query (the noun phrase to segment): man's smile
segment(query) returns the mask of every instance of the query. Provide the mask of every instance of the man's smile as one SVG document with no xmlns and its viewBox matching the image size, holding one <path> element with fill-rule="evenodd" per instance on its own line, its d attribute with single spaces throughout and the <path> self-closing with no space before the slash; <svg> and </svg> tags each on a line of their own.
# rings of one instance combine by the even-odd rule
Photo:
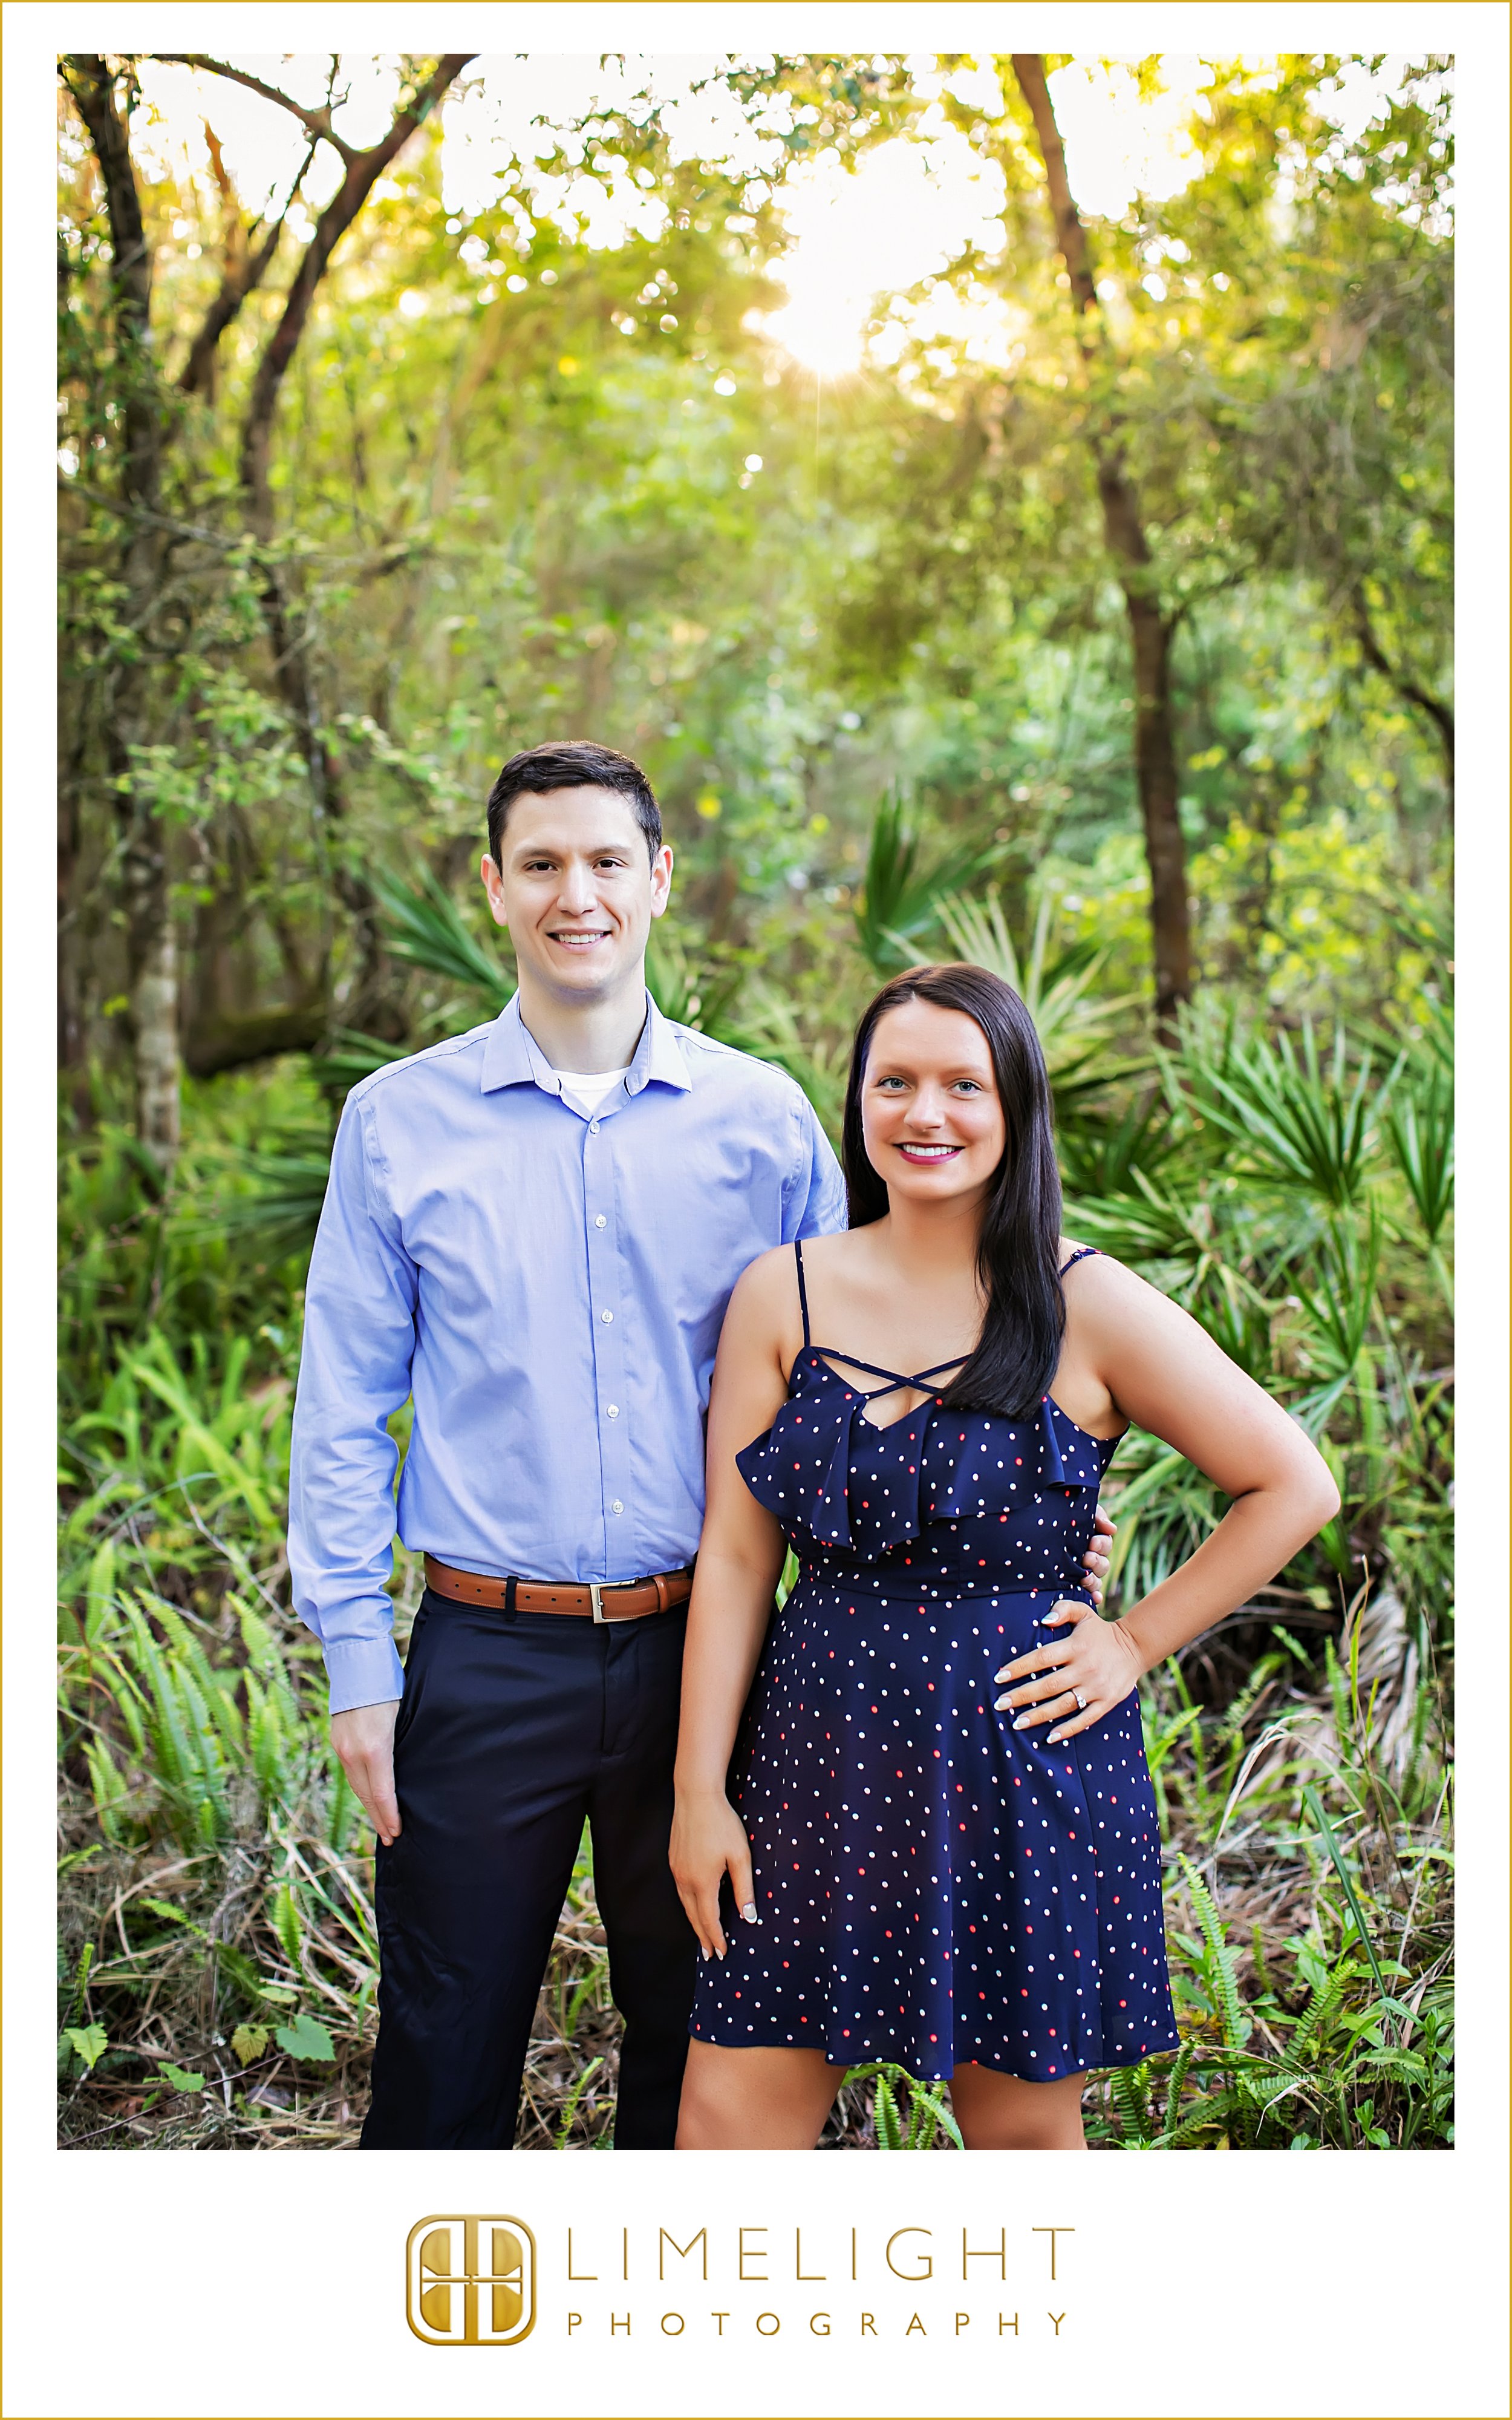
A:
<svg viewBox="0 0 1512 2420">
<path fill-rule="evenodd" d="M 575 952 L 594 948 L 600 942 L 612 938 L 610 928 L 590 928 L 586 929 L 569 929 L 549 933 L 548 939 L 554 943 Z"/>
</svg>

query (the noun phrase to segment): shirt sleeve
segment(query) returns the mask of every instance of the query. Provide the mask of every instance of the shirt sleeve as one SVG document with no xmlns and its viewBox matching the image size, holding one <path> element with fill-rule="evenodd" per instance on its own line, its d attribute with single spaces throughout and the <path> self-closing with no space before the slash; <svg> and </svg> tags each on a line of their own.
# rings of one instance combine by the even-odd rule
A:
<svg viewBox="0 0 1512 2420">
<path fill-rule="evenodd" d="M 393 1605 L 384 1586 L 392 1572 L 395 1514 L 393 1481 L 399 1455 L 386 1421 L 409 1396 L 418 1280 L 388 1201 L 369 1102 L 353 1096 L 343 1112 L 307 1281 L 301 1357 L 292 1430 L 288 1549 L 295 1609 L 320 1640 L 331 1681 L 331 1713 L 400 1698 L 404 1674 L 392 1637 Z"/>
<path fill-rule="evenodd" d="M 794 1108 L 795 1152 L 794 1168 L 783 1190 L 782 1243 L 843 1231 L 849 1221 L 844 1180 L 836 1156 L 808 1099 L 800 1091 Z"/>
</svg>

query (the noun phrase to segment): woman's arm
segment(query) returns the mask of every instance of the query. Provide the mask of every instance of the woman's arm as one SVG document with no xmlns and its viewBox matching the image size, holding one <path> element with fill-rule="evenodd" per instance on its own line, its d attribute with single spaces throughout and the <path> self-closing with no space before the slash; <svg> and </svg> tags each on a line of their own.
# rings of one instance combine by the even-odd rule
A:
<svg viewBox="0 0 1512 2420">
<path fill-rule="evenodd" d="M 711 1391 L 707 1438 L 707 1502 L 686 1635 L 671 1863 L 680 1895 L 704 1956 L 726 1954 L 718 1910 L 720 1884 L 727 1869 L 743 1917 L 756 1921 L 748 1843 L 726 1792 L 726 1776 L 738 1726 L 758 1661 L 786 1552 L 779 1522 L 753 1497 L 734 1464 L 735 1453 L 768 1430 L 787 1396 L 786 1368 L 795 1298 L 792 1252 L 779 1249 L 751 1264 L 734 1288 L 722 1329 Z"/>
<path fill-rule="evenodd" d="M 1074 1624 L 1070 1637 L 1017 1659 L 997 1677 L 1013 1684 L 999 1704 L 1018 1714 L 1017 1729 L 1054 1720 L 1053 1741 L 1088 1728 L 1129 1694 L 1140 1676 L 1246 1600 L 1277 1573 L 1338 1509 L 1339 1494 L 1321 1456 L 1296 1421 L 1229 1359 L 1187 1313 L 1117 1262 L 1101 1256 L 1081 1265 L 1086 1274 L 1068 1306 L 1068 1340 L 1080 1365 L 1102 1380 L 1119 1413 L 1180 1451 L 1233 1501 L 1216 1529 L 1180 1568 L 1114 1623 L 1081 1619 L 1087 1607 L 1060 1606 L 1049 1619 L 1058 1625 Z M 1067 1693 L 1080 1690 L 1086 1709 L 1066 1704 Z"/>
</svg>

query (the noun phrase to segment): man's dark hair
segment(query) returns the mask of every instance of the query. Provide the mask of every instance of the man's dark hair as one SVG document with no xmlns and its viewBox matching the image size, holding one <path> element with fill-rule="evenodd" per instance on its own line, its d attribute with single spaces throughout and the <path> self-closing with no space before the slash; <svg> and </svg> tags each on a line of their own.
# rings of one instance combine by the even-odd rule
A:
<svg viewBox="0 0 1512 2420">
<path fill-rule="evenodd" d="M 579 786 L 596 786 L 620 793 L 631 803 L 652 859 L 662 845 L 663 835 L 659 809 L 648 777 L 631 758 L 609 747 L 581 740 L 549 743 L 517 753 L 502 766 L 486 800 L 489 854 L 501 862 L 501 845 L 510 805 L 518 796 Z"/>
</svg>

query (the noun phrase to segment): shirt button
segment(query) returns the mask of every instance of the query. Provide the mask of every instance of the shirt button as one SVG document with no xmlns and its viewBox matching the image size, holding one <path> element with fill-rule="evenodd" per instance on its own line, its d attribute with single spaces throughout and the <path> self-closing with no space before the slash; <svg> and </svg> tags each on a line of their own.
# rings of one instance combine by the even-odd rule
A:
<svg viewBox="0 0 1512 2420">
<path fill-rule="evenodd" d="M 596 1229 L 603 1230 L 608 1222 L 604 1214 L 599 1214 L 595 1216 L 594 1223 Z"/>
<path fill-rule="evenodd" d="M 592 1135 L 596 1135 L 599 1131 L 599 1123 L 597 1120 L 590 1122 L 588 1132 Z"/>
<path fill-rule="evenodd" d="M 611 1505 L 611 1512 L 615 1514 L 620 1514 L 624 1508 L 621 1500 L 615 1498 Z"/>
<path fill-rule="evenodd" d="M 614 1315 L 610 1310 L 606 1309 L 601 1311 L 601 1321 L 606 1324 L 611 1323 Z"/>
<path fill-rule="evenodd" d="M 619 1406 L 614 1404 L 609 1404 L 607 1407 L 607 1416 L 610 1419 L 616 1419 L 619 1414 Z"/>
</svg>

